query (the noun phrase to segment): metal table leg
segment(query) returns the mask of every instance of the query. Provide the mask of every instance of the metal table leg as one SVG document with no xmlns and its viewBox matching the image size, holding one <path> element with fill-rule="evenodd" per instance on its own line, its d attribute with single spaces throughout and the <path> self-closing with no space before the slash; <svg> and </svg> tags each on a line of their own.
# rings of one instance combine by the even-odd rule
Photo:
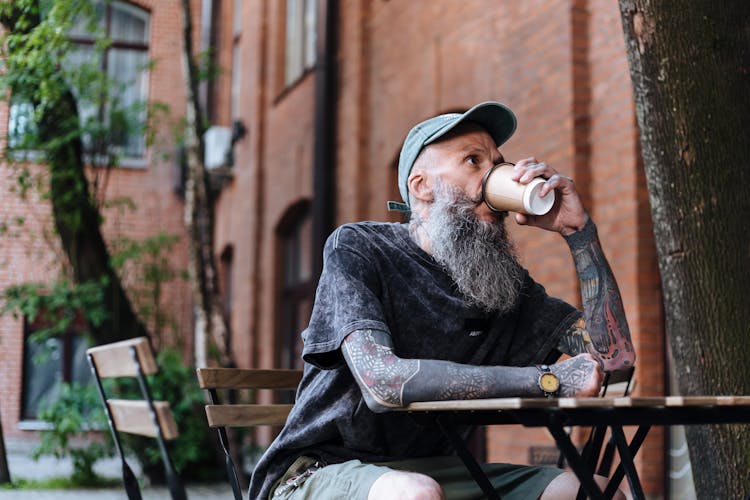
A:
<svg viewBox="0 0 750 500">
<path fill-rule="evenodd" d="M 468 449 L 464 441 L 456 430 L 452 422 L 448 421 L 444 421 L 444 418 L 436 417 L 436 422 L 442 431 L 449 439 L 452 445 L 459 456 L 480 488 L 490 500 L 501 500 L 499 495 L 474 457 Z"/>
<path fill-rule="evenodd" d="M 618 485 L 621 480 L 622 471 L 623 469 L 628 479 L 630 487 L 635 499 L 646 499 L 634 464 L 634 457 L 643 441 L 651 426 L 640 426 L 630 445 L 628 444 L 621 425 L 612 425 L 611 427 L 613 436 L 620 456 L 620 463 L 612 480 L 618 479 Z"/>
<path fill-rule="evenodd" d="M 602 500 L 605 498 L 604 494 L 593 479 L 593 472 L 583 460 L 575 447 L 572 443 L 569 436 L 565 431 L 561 422 L 554 415 L 550 415 L 549 421 L 547 427 L 550 432 L 557 443 L 561 451 L 578 478 L 585 492 L 594 500 Z"/>
</svg>

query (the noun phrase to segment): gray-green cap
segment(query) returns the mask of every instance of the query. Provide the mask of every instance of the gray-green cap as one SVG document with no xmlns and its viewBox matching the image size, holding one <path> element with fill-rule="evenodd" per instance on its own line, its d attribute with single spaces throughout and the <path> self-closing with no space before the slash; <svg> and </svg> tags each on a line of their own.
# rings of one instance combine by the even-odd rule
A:
<svg viewBox="0 0 750 500">
<path fill-rule="evenodd" d="M 443 114 L 426 120 L 413 127 L 408 134 L 400 153 L 398 171 L 398 186 L 404 203 L 388 202 L 389 210 L 409 211 L 407 182 L 417 156 L 425 146 L 436 141 L 462 123 L 468 121 L 476 123 L 485 129 L 494 140 L 498 147 L 508 140 L 515 131 L 517 124 L 516 117 L 510 109 L 501 103 L 488 101 L 476 105 L 464 113 L 453 113 Z"/>
</svg>

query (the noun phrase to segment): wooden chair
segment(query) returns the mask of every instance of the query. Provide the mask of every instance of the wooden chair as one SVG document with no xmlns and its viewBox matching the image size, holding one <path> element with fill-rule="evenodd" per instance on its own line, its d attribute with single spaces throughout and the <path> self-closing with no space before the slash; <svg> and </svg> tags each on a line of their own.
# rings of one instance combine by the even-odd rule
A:
<svg viewBox="0 0 750 500">
<path fill-rule="evenodd" d="M 196 372 L 200 387 L 208 392 L 210 403 L 205 408 L 208 424 L 212 428 L 216 428 L 220 443 L 225 455 L 225 463 L 228 477 L 236 500 L 242 500 L 237 471 L 230 453 L 227 427 L 250 427 L 264 425 L 283 425 L 294 404 L 221 404 L 218 390 L 256 390 L 263 389 L 295 391 L 302 377 L 302 370 L 280 369 L 198 368 Z"/>
<path fill-rule="evenodd" d="M 125 458 L 119 435 L 121 433 L 135 434 L 157 439 L 166 473 L 170 493 L 173 500 L 187 500 L 186 491 L 174 468 L 164 441 L 176 439 L 179 435 L 174 417 L 168 402 L 153 400 L 146 376 L 154 374 L 159 370 L 148 340 L 145 336 L 137 338 L 91 348 L 86 351 L 88 361 L 95 379 L 105 410 L 116 448 L 122 463 L 124 487 L 130 500 L 141 500 L 141 492 L 137 481 Z M 102 383 L 102 379 L 126 377 L 137 378 L 143 399 L 139 400 L 128 400 L 107 398 Z"/>
</svg>

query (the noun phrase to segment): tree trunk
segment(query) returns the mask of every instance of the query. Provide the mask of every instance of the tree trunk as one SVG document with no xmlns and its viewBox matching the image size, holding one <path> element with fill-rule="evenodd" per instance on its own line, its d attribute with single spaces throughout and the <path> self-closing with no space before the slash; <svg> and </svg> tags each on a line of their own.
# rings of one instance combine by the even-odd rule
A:
<svg viewBox="0 0 750 500">
<path fill-rule="evenodd" d="M 745 0 L 714 1 L 704 0 L 619 0 L 633 85 L 664 297 L 666 328 L 673 354 L 680 392 L 685 395 L 750 394 L 750 256 L 750 232 L 747 228 L 750 204 L 747 188 L 750 183 L 750 139 L 750 3 Z M 746 426 L 687 426 L 687 433 L 698 498 L 743 498 L 750 486 L 750 429 Z"/>
<path fill-rule="evenodd" d="M 147 330 L 135 313 L 116 273 L 111 265 L 110 258 L 100 227 L 101 216 L 92 199 L 84 169 L 82 142 L 78 133 L 78 112 L 75 99 L 64 81 L 58 76 L 43 75 L 55 80 L 31 80 L 30 85 L 41 85 L 59 86 L 62 90 L 53 105 L 48 103 L 42 116 L 37 124 L 40 142 L 45 145 L 45 158 L 50 174 L 50 196 L 55 227 L 59 235 L 62 246 L 71 264 L 75 281 L 79 283 L 104 280 L 104 303 L 109 313 L 101 325 L 91 325 L 92 335 L 97 345 L 139 336 L 148 336 Z M 29 33 L 40 23 L 39 10 L 23 10 L 19 7 L 0 21 L 9 32 Z"/>
<path fill-rule="evenodd" d="M 210 190 L 208 177 L 203 160 L 204 147 L 202 137 L 205 130 L 203 114 L 198 96 L 198 72 L 192 53 L 192 21 L 190 0 L 182 0 L 184 24 L 183 70 L 187 94 L 185 142 L 187 169 L 185 192 L 184 220 L 190 236 L 188 244 L 189 256 L 188 268 L 193 295 L 194 329 L 194 351 L 196 368 L 208 366 L 209 353 L 214 349 L 220 364 L 224 366 L 231 365 L 229 330 L 224 318 L 218 286 L 218 276 L 214 253 L 214 242 L 213 238 L 214 224 L 213 197 Z"/>
<path fill-rule="evenodd" d="M 0 419 L 0 484 L 7 484 L 11 483 L 11 479 L 7 459 L 7 455 L 5 446 L 4 437 L 1 418 Z"/>
</svg>

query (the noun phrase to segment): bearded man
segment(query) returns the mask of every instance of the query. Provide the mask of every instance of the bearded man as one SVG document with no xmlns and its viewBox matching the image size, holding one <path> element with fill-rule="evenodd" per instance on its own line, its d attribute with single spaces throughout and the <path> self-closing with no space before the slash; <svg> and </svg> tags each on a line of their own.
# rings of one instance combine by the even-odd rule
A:
<svg viewBox="0 0 750 500">
<path fill-rule="evenodd" d="M 585 211 L 572 181 L 533 157 L 517 161 L 514 179 L 524 185 L 537 177 L 546 179 L 541 196 L 555 190 L 556 202 L 548 214 L 537 216 L 514 214 L 517 223 L 560 233 L 569 244 L 581 283 L 583 312 L 549 295 L 518 262 L 504 226 L 507 213 L 497 213 L 482 201 L 481 186 L 485 172 L 504 160 L 498 148 L 516 131 L 516 116 L 503 104 L 487 101 L 464 113 L 440 115 L 418 124 L 407 134 L 399 160 L 399 188 L 412 220 L 407 224 L 366 222 L 343 225 L 330 236 L 325 247 L 325 261 L 309 326 L 303 333 L 305 370 L 295 406 L 280 434 L 261 459 L 251 479 L 250 498 L 379 499 L 483 498 L 480 490 L 439 429 L 416 424 L 407 413 L 390 411 L 416 401 L 530 396 L 592 396 L 598 394 L 604 370 L 614 370 L 633 365 L 635 357 L 617 286 L 601 249 L 594 224 Z M 555 468 L 505 464 L 484 464 L 484 470 L 502 498 L 575 498 L 579 483 L 573 474 Z M 549 395 L 539 383 L 542 370 L 554 374 L 560 384 L 557 393 Z M 552 365 L 564 353 L 571 357 Z"/>
</svg>

